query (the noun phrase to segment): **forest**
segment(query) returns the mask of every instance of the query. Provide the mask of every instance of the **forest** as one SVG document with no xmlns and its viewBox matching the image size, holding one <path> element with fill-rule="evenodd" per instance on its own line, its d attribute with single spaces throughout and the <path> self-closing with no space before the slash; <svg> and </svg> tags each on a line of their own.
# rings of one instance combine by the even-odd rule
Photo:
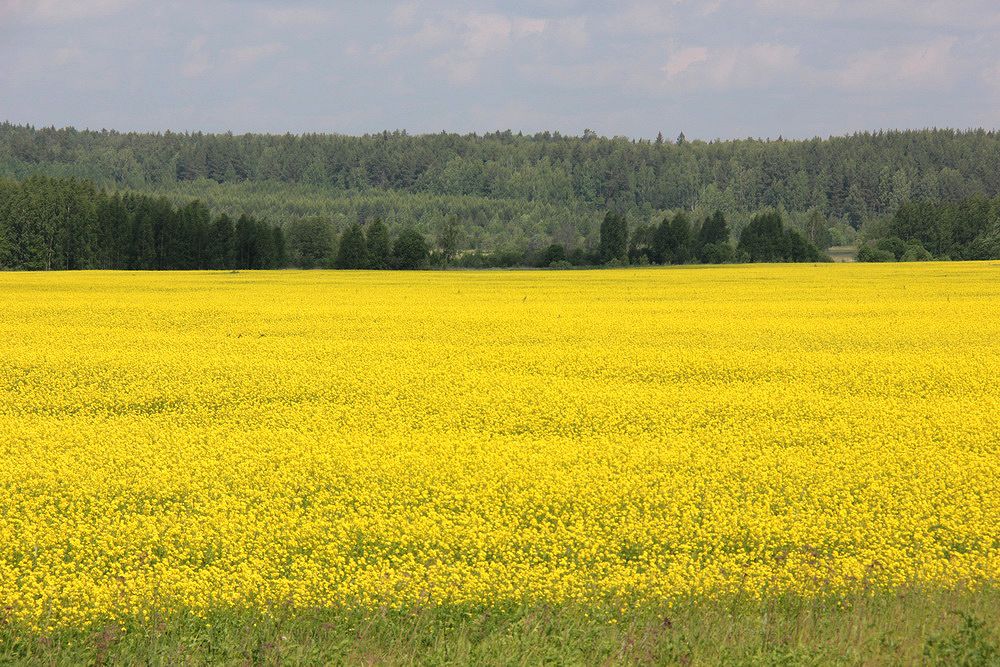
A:
<svg viewBox="0 0 1000 667">
<path fill-rule="evenodd" d="M 730 227 L 721 211 L 694 225 L 684 212 L 664 216 L 658 225 L 644 225 L 630 231 L 625 216 L 608 210 L 601 225 L 598 250 L 592 254 L 553 243 L 540 253 L 491 254 L 466 250 L 459 244 L 460 232 L 455 216 L 450 218 L 436 242 L 429 243 L 423 234 L 407 226 L 394 235 L 380 219 L 350 223 L 340 234 L 323 218 L 304 218 L 273 226 L 244 213 L 234 220 L 226 213 L 214 214 L 199 201 L 176 206 L 164 197 L 106 191 L 87 180 L 33 175 L 21 182 L 0 180 L 0 268 L 23 270 L 113 269 L 118 270 L 318 268 L 363 269 L 405 269 L 461 267 L 470 268 L 526 266 L 557 267 L 576 265 L 679 264 L 694 262 L 723 263 L 742 261 L 822 261 L 820 250 L 794 229 L 785 228 L 780 215 L 774 212 L 757 216 L 741 232 L 737 246 L 730 243 Z"/>
<path fill-rule="evenodd" d="M 738 249 L 744 232 L 755 220 L 775 214 L 795 251 L 764 255 L 816 257 L 808 248 L 860 245 L 859 260 L 996 257 L 997 196 L 1000 192 L 1000 137 L 989 131 L 930 130 L 866 133 L 828 139 L 695 141 L 684 138 L 645 140 L 601 137 L 587 130 L 579 138 L 550 132 L 528 135 L 506 131 L 482 135 L 379 133 L 356 137 L 327 134 L 292 135 L 117 132 L 43 128 L 0 123 L 0 175 L 10 192 L 35 177 L 51 177 L 58 188 L 92 190 L 95 210 L 121 206 L 130 213 L 171 206 L 177 220 L 196 220 L 197 229 L 212 227 L 219 217 L 245 229 L 260 226 L 261 250 L 255 261 L 307 266 L 337 264 L 340 238 L 374 226 L 377 248 L 382 226 L 390 239 L 423 237 L 429 265 L 500 266 L 598 263 L 609 260 L 600 234 L 608 212 L 623 218 L 629 241 L 617 262 L 642 263 L 725 262 L 749 259 Z M 64 239 L 65 257 L 56 262 L 54 236 L 41 256 L 20 257 L 12 245 L 17 226 L 8 212 L 5 267 L 75 267 L 74 243 Z M 169 258 L 170 251 L 159 248 L 157 257 L 133 249 L 134 265 L 170 268 L 218 264 L 216 259 Z M 727 243 L 698 244 L 699 232 L 716 213 L 724 216 L 732 239 Z M 662 250 L 670 232 L 664 229 L 655 248 L 656 231 L 682 214 L 673 231 L 686 239 L 667 257 Z M 119 248 L 115 260 L 102 257 L 96 266 L 127 264 Z M 369 262 L 382 266 L 396 261 L 387 256 Z M 156 229 L 175 236 L 166 222 Z M 95 224 L 94 239 L 105 228 Z"/>
</svg>

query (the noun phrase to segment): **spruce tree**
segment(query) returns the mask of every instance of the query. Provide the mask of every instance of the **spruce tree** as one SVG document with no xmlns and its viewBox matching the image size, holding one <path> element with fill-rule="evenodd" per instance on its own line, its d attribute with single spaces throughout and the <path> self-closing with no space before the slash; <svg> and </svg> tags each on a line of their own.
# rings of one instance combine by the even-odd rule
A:
<svg viewBox="0 0 1000 667">
<path fill-rule="evenodd" d="M 365 233 L 366 246 L 369 268 L 376 269 L 387 269 L 391 265 L 392 247 L 387 228 L 381 219 L 377 218 L 368 224 Z"/>
<path fill-rule="evenodd" d="M 703 247 L 708 244 L 719 244 L 728 242 L 730 232 L 724 216 L 721 211 L 717 211 L 706 219 L 702 225 L 698 235 L 698 244 L 699 248 Z"/>
<path fill-rule="evenodd" d="M 785 260 L 786 250 L 786 240 L 780 214 L 776 212 L 769 212 L 755 216 L 743 230 L 739 239 L 738 249 L 744 252 L 752 262 L 779 262 Z"/>
<path fill-rule="evenodd" d="M 340 240 L 335 265 L 339 269 L 364 269 L 368 263 L 367 250 L 365 236 L 359 224 L 353 223 L 345 230 Z"/>
<path fill-rule="evenodd" d="M 225 269 L 234 268 L 235 260 L 234 235 L 234 226 L 229 216 L 222 214 L 216 218 L 212 225 L 209 237 L 208 258 L 209 269 Z"/>
<path fill-rule="evenodd" d="M 608 210 L 600 227 L 599 258 L 602 264 L 615 261 L 622 262 L 627 261 L 628 238 L 627 223 L 624 216 Z"/>
</svg>

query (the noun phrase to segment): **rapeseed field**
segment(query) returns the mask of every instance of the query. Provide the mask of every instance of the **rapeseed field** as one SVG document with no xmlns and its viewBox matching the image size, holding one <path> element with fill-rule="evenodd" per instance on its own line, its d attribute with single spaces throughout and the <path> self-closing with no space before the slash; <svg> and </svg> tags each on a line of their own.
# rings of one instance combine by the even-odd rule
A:
<svg viewBox="0 0 1000 667">
<path fill-rule="evenodd" d="M 521 272 L 325 272 L 0 274 L 0 609 L 6 621 L 40 632 L 178 612 L 207 615 L 219 610 L 405 609 L 535 603 L 625 607 L 698 599 L 834 598 L 910 589 L 975 589 L 1000 579 L 1000 266 L 996 262 Z"/>
</svg>

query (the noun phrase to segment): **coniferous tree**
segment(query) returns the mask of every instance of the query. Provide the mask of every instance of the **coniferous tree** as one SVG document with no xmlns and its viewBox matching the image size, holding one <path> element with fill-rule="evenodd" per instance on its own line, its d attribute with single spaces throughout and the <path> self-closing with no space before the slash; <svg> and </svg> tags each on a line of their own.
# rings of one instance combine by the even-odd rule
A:
<svg viewBox="0 0 1000 667">
<path fill-rule="evenodd" d="M 143 198 L 136 202 L 136 207 L 132 214 L 131 235 L 129 250 L 128 268 L 135 270 L 145 270 L 154 269 L 156 264 L 156 247 L 154 231 L 154 219 L 155 213 L 152 205 L 152 201 L 147 198 Z"/>
<path fill-rule="evenodd" d="M 283 229 L 279 226 L 273 226 L 271 229 L 273 253 L 271 268 L 285 268 L 288 264 L 286 240 Z"/>
<path fill-rule="evenodd" d="M 58 243 L 62 236 L 59 224 L 59 204 L 51 181 L 44 176 L 34 175 L 22 182 L 21 197 L 14 204 L 12 214 L 12 226 L 19 249 L 19 266 L 28 269 L 41 269 L 48 270 L 60 267 L 58 262 L 60 257 Z"/>
<path fill-rule="evenodd" d="M 679 212 L 671 218 L 667 215 L 653 233 L 652 253 L 654 262 L 661 264 L 679 264 L 688 261 L 691 236 L 690 224 L 686 214 L 683 212 Z"/>
<path fill-rule="evenodd" d="M 670 224 L 671 236 L 673 243 L 673 252 L 672 263 L 681 264 L 687 262 L 690 258 L 691 232 L 691 227 L 689 219 L 686 213 L 682 211 L 675 214 Z"/>
<path fill-rule="evenodd" d="M 258 268 L 260 263 L 260 253 L 256 236 L 256 231 L 254 222 L 247 214 L 239 216 L 234 228 L 235 268 L 240 269 L 249 269 Z"/>
<path fill-rule="evenodd" d="M 305 218 L 291 221 L 287 224 L 285 234 L 287 245 L 289 262 L 294 266 L 307 269 L 330 267 L 333 263 L 335 239 L 333 229 L 327 220 L 320 218 Z"/>
<path fill-rule="evenodd" d="M 376 269 L 384 269 L 389 268 L 392 258 L 392 246 L 387 228 L 380 218 L 376 218 L 366 225 L 365 234 L 366 246 L 369 268 Z"/>
<path fill-rule="evenodd" d="M 729 243 L 729 228 L 722 211 L 716 211 L 703 222 L 698 234 L 696 244 L 696 254 L 699 261 L 711 264 L 726 263 L 734 260 L 734 254 Z"/>
<path fill-rule="evenodd" d="M 628 239 L 627 223 L 624 216 L 612 211 L 608 211 L 605 216 L 600 228 L 599 259 L 603 263 L 627 261 Z"/>
<path fill-rule="evenodd" d="M 21 269 L 196 269 L 238 266 L 245 268 L 284 267 L 286 260 L 285 242 L 282 230 L 246 215 L 240 217 L 237 234 L 228 216 L 222 215 L 213 222 L 209 209 L 196 200 L 175 208 L 166 198 L 135 194 L 107 194 L 85 181 L 34 176 L 20 183 L 0 182 L 0 266 Z"/>
<path fill-rule="evenodd" d="M 271 269 L 277 267 L 278 255 L 278 249 L 276 245 L 276 239 L 272 229 L 265 222 L 254 220 L 252 228 L 257 257 L 255 264 L 249 268 L 256 269 Z"/>
<path fill-rule="evenodd" d="M 365 237 L 360 225 L 353 223 L 347 227 L 340 239 L 335 265 L 338 269 L 364 269 L 368 263 L 368 258 Z"/>
<path fill-rule="evenodd" d="M 67 181 L 50 181 L 50 185 L 58 201 L 58 224 L 60 231 L 58 268 L 73 269 L 88 269 L 94 266 L 97 204 L 96 191 L 92 183 L 72 179 Z"/>
<path fill-rule="evenodd" d="M 728 242 L 730 233 L 724 214 L 720 211 L 716 211 L 704 221 L 699 231 L 697 244 L 699 248 L 703 247 L 708 244 L 719 244 Z"/>
<path fill-rule="evenodd" d="M 213 221 L 208 241 L 207 258 L 208 268 L 218 270 L 235 268 L 236 261 L 235 254 L 235 229 L 232 221 L 227 214 L 221 214 Z"/>
<path fill-rule="evenodd" d="M 741 233 L 739 242 L 738 249 L 746 254 L 752 262 L 777 262 L 784 261 L 785 253 L 785 235 L 780 215 L 776 212 L 768 212 L 754 217 Z"/>
<path fill-rule="evenodd" d="M 647 220 L 654 212 L 690 207 L 706 196 L 705 205 L 741 217 L 784 202 L 794 219 L 816 206 L 827 219 L 847 219 L 854 225 L 878 215 L 892 215 L 906 200 L 943 199 L 957 203 L 978 193 L 993 197 L 1000 193 L 1000 172 L 992 158 L 1000 149 L 1000 135 L 994 132 L 938 130 L 866 133 L 823 140 L 761 142 L 757 140 L 650 142 L 598 137 L 592 130 L 577 138 L 541 133 L 531 137 L 510 134 L 409 136 L 399 132 L 357 137 L 314 135 L 298 138 L 259 135 L 231 136 L 199 133 L 154 135 L 33 128 L 0 122 L 0 173 L 88 176 L 102 185 L 168 193 L 175 204 L 199 195 L 212 199 L 212 212 L 246 213 L 284 225 L 302 216 L 322 216 L 331 221 L 393 216 L 393 220 L 414 221 L 437 231 L 451 215 L 459 219 L 459 231 L 475 246 L 501 246 L 514 226 L 523 250 L 560 242 L 573 251 L 595 245 L 602 207 L 611 207 Z M 71 237 L 46 235 L 51 217 L 41 216 L 26 229 L 40 238 L 32 261 L 55 268 L 84 256 Z M 576 221 L 580 239 L 556 236 L 553 231 Z M 328 197 L 329 189 L 354 189 L 358 197 Z M 712 193 L 725 193 L 725 206 L 711 200 Z M 301 186 L 294 197 L 274 196 Z"/>
<path fill-rule="evenodd" d="M 783 226 L 781 214 L 777 212 L 768 212 L 754 217 L 741 234 L 738 249 L 753 262 L 780 262 L 789 261 L 794 262 L 821 261 L 822 256 L 818 249 L 797 231 Z"/>
<path fill-rule="evenodd" d="M 655 227 L 647 224 L 641 224 L 630 234 L 628 255 L 630 263 L 635 264 L 641 264 L 653 261 L 653 240 L 655 232 Z"/>
<path fill-rule="evenodd" d="M 9 227 L 10 219 L 10 207 L 13 200 L 16 186 L 11 182 L 0 178 L 0 269 L 13 267 L 13 244 L 11 240 L 11 232 Z"/>
<path fill-rule="evenodd" d="M 114 192 L 113 196 L 101 195 L 97 203 L 96 262 L 98 268 L 109 269 L 128 269 L 129 241 L 131 231 L 128 211 L 120 194 Z"/>
</svg>

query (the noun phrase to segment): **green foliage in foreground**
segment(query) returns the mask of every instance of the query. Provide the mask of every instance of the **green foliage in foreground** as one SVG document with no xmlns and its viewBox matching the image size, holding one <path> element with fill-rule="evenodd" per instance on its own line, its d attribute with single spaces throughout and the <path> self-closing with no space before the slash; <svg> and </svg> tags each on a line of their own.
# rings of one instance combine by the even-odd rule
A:
<svg viewBox="0 0 1000 667">
<path fill-rule="evenodd" d="M 443 608 L 413 611 L 316 610 L 267 616 L 243 611 L 218 611 L 205 619 L 184 615 L 142 623 L 111 624 L 85 631 L 65 631 L 43 636 L 21 632 L 11 624 L 0 629 L 0 663 L 7 664 L 399 664 L 562 664 L 798 665 L 913 664 L 985 666 L 1000 665 L 1000 590 L 974 592 L 919 593 L 841 601 L 808 601 L 786 598 L 764 601 L 691 601 L 668 608 L 645 608 L 621 612 L 577 607 Z"/>
</svg>

